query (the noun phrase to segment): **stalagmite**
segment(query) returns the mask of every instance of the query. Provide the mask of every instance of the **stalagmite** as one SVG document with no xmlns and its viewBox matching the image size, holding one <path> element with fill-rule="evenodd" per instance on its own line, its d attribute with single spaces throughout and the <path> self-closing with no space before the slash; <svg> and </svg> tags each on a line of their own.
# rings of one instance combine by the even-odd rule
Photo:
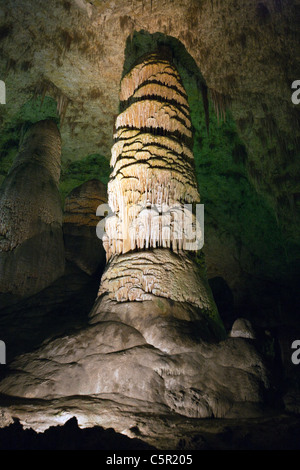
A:
<svg viewBox="0 0 300 470">
<path fill-rule="evenodd" d="M 152 82 L 166 85 L 170 88 L 173 87 L 186 98 L 186 94 L 184 88 L 181 82 L 179 74 L 175 68 L 170 63 L 168 59 L 163 59 L 158 53 L 154 53 L 147 56 L 142 62 L 138 64 L 123 78 L 121 86 L 120 99 L 122 101 L 127 101 L 141 85 L 143 85 L 147 82 Z"/>
<path fill-rule="evenodd" d="M 142 211 L 148 206 L 156 206 L 160 214 L 163 203 L 167 212 L 178 204 L 200 202 L 195 178 L 193 157 L 191 146 L 191 123 L 187 98 L 178 73 L 170 61 L 157 54 L 151 54 L 143 62 L 132 69 L 122 80 L 120 97 L 124 111 L 116 118 L 115 142 L 112 149 L 111 165 L 113 169 L 108 187 L 108 197 L 111 208 L 118 216 L 123 238 L 122 251 L 126 253 L 135 249 L 165 247 L 180 249 L 189 244 L 184 240 L 179 239 L 180 234 L 174 224 L 167 227 L 161 223 L 161 218 L 152 211 Z M 107 237 L 105 244 L 107 251 L 107 259 L 119 252 L 121 244 L 116 242 L 120 235 L 113 228 L 113 220 L 107 220 Z M 133 206 L 140 206 L 140 214 L 130 215 Z"/>
<path fill-rule="evenodd" d="M 181 302 L 188 302 L 192 305 L 206 311 L 215 310 L 206 291 L 206 282 L 200 276 L 196 266 L 183 252 L 192 246 L 193 230 L 197 224 L 196 217 L 183 206 L 188 203 L 196 203 L 200 201 L 195 175 L 192 150 L 191 125 L 187 97 L 179 75 L 168 56 L 164 56 L 160 53 L 152 53 L 123 77 L 121 84 L 120 98 L 123 110 L 116 120 L 116 131 L 111 160 L 112 171 L 108 189 L 108 202 L 114 214 L 107 218 L 104 245 L 109 263 L 103 277 L 99 292 L 99 298 L 114 300 L 118 302 L 137 300 L 142 301 L 149 300 L 154 296 L 167 298 Z M 186 220 L 191 227 L 183 228 Z"/>
<path fill-rule="evenodd" d="M 39 122 L 32 126 L 24 137 L 17 157 L 11 169 L 0 190 L 0 294 L 17 298 L 31 295 L 43 289 L 63 274 L 65 261 L 62 228 L 62 211 L 58 185 L 60 174 L 61 139 L 57 126 L 53 121 L 46 120 Z"/>
</svg>

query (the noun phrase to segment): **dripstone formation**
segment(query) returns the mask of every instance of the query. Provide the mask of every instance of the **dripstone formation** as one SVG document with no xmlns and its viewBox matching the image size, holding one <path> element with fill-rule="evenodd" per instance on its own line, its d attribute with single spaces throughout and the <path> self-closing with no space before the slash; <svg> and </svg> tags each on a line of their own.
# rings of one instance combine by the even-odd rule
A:
<svg viewBox="0 0 300 470">
<path fill-rule="evenodd" d="M 147 301 L 157 297 L 171 299 L 177 302 L 185 302 L 213 316 L 215 312 L 213 303 L 207 291 L 204 278 L 186 252 L 193 243 L 197 246 L 197 231 L 201 235 L 201 229 L 188 204 L 200 202 L 194 170 L 194 162 L 192 150 L 192 135 L 188 101 L 179 74 L 170 60 L 168 52 L 149 54 L 125 76 L 121 83 L 120 98 L 122 111 L 116 120 L 115 142 L 112 149 L 111 165 L 113 169 L 108 187 L 108 202 L 114 214 L 107 218 L 103 242 L 110 262 L 102 280 L 99 295 L 117 301 Z"/>
<path fill-rule="evenodd" d="M 143 58 L 123 79 L 121 85 L 121 112 L 116 120 L 115 143 L 112 150 L 112 173 L 108 189 L 109 203 L 114 214 L 107 218 L 103 242 L 109 262 L 102 278 L 98 296 L 86 327 L 44 343 L 38 350 L 18 358 L 12 363 L 13 373 L 0 382 L 0 393 L 21 397 L 48 399 L 49 407 L 43 410 L 43 418 L 34 419 L 29 413 L 8 407 L 3 416 L 20 416 L 21 420 L 40 430 L 61 419 L 57 410 L 61 406 L 64 411 L 74 396 L 71 413 L 84 425 L 100 424 L 102 419 L 101 406 L 102 400 L 109 400 L 125 411 L 130 405 L 137 412 L 150 411 L 157 414 L 176 414 L 192 417 L 214 417 L 257 416 L 264 402 L 265 392 L 270 386 L 268 372 L 252 338 L 238 337 L 238 331 L 227 340 L 207 283 L 204 265 L 201 269 L 195 261 L 195 253 L 190 248 L 191 234 L 178 215 L 183 213 L 183 204 L 198 202 L 199 197 L 193 169 L 192 134 L 187 98 L 178 73 L 166 52 L 159 51 Z M 123 417 L 129 428 L 135 425 L 131 414 Z M 190 210 L 188 218 L 192 225 L 197 228 L 197 223 Z"/>
<path fill-rule="evenodd" d="M 111 165 L 113 169 L 108 187 L 109 203 L 112 210 L 116 215 L 108 219 L 106 226 L 107 236 L 106 243 L 107 259 L 116 253 L 125 253 L 136 248 L 141 249 L 168 247 L 175 251 L 186 247 L 187 234 L 181 231 L 181 213 L 184 203 L 200 202 L 194 170 L 194 161 L 191 149 L 192 137 L 189 107 L 186 94 L 177 71 L 166 58 L 156 54 L 151 54 L 142 62 L 133 68 L 122 80 L 120 93 L 121 107 L 126 109 L 118 115 L 116 122 L 115 142 L 112 149 Z M 122 239 L 117 238 L 121 229 Z"/>
<path fill-rule="evenodd" d="M 21 144 L 19 153 L 10 172 L 0 189 L 0 291 L 1 305 L 13 298 L 15 299 L 29 296 L 40 291 L 54 281 L 63 274 L 65 264 L 62 225 L 62 213 L 60 196 L 58 186 L 60 175 L 61 141 L 59 132 L 55 123 L 49 119 L 34 124 L 25 135 Z"/>
</svg>

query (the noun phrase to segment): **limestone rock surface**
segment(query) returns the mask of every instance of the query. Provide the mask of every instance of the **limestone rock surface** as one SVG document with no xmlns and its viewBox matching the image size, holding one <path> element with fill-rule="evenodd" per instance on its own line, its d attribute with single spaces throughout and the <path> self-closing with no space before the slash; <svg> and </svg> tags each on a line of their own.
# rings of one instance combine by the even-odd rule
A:
<svg viewBox="0 0 300 470">
<path fill-rule="evenodd" d="M 230 335 L 232 337 L 236 337 L 254 339 L 256 338 L 255 332 L 250 321 L 246 319 L 240 318 L 238 318 L 234 323 L 231 330 Z"/>
<path fill-rule="evenodd" d="M 243 338 L 230 338 L 214 343 L 207 324 L 207 340 L 202 339 L 206 319 L 190 321 L 162 314 L 161 306 L 151 301 L 118 303 L 101 297 L 93 309 L 90 324 L 86 327 L 46 342 L 37 350 L 19 357 L 10 365 L 11 373 L 0 382 L 0 393 L 31 399 L 54 399 L 75 396 L 113 399 L 115 395 L 134 402 L 138 410 L 141 403 L 146 403 L 159 413 L 163 410 L 188 417 L 232 417 L 236 415 L 246 417 L 259 415 L 263 405 L 265 390 L 269 389 L 269 377 L 263 361 L 252 343 Z M 166 301 L 165 308 L 172 312 L 172 301 Z"/>
<path fill-rule="evenodd" d="M 117 315 L 106 316 L 105 320 L 90 325 L 84 329 L 56 339 L 44 344 L 38 351 L 21 356 L 10 365 L 14 371 L 0 382 L 0 392 L 4 394 L 33 399 L 54 399 L 72 396 L 110 398 L 117 393 L 125 399 L 134 400 L 138 408 L 140 402 L 149 403 L 157 412 L 161 407 L 177 414 L 197 418 L 242 416 L 240 417 L 259 416 L 263 400 L 263 390 L 269 386 L 265 367 L 254 347 L 247 340 L 240 338 L 230 338 L 218 344 L 196 343 L 193 330 L 197 325 L 178 320 L 171 322 L 151 314 L 144 331 L 138 331 L 141 312 L 133 312 L 127 308 L 131 321 L 130 325 L 124 324 L 124 320 Z M 185 329 L 192 335 L 187 343 L 182 333 Z"/>
<path fill-rule="evenodd" d="M 97 450 L 101 444 L 101 436 L 97 433 L 94 441 L 92 437 L 94 429 L 85 429 L 89 439 L 86 443 L 84 428 L 92 428 L 96 425 L 106 428 L 114 428 L 117 432 L 132 438 L 138 438 L 159 449 L 180 451 L 189 450 L 276 450 L 299 449 L 299 417 L 282 413 L 248 420 L 234 419 L 205 419 L 189 418 L 178 415 L 171 414 L 163 407 L 158 407 L 154 410 L 152 404 L 134 401 L 115 395 L 110 397 L 73 397 L 51 400 L 39 400 L 19 399 L 17 404 L 9 397 L 1 399 L 0 427 L 10 426 L 8 436 L 13 436 L 12 442 L 16 443 L 18 436 L 18 427 L 13 425 L 14 418 L 17 414 L 25 430 L 22 434 L 31 435 L 29 427 L 40 433 L 52 426 L 61 426 L 69 421 L 75 416 L 82 431 L 79 435 L 67 432 L 62 428 L 58 430 L 60 447 L 67 440 L 67 448 L 75 442 L 81 446 L 85 443 L 90 450 L 96 440 Z M 48 433 L 40 435 L 40 439 L 47 442 Z M 7 428 L 2 430 L 1 437 L 6 435 Z M 109 450 L 113 450 L 113 443 L 110 439 Z M 269 429 L 276 429 L 276 433 L 271 433 Z M 50 432 L 53 439 L 53 428 Z M 25 437 L 21 435 L 22 443 Z"/>
</svg>

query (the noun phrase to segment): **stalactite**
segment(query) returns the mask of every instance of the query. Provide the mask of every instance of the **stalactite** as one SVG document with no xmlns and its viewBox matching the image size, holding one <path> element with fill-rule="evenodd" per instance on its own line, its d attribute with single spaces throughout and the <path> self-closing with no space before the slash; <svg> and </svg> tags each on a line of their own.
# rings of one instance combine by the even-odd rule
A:
<svg viewBox="0 0 300 470">
<path fill-rule="evenodd" d="M 61 90 L 55 86 L 51 81 L 43 80 L 36 88 L 34 94 L 34 98 L 41 94 L 41 106 L 45 98 L 46 94 L 48 94 L 54 98 L 57 102 L 57 112 L 60 118 L 60 125 L 62 126 L 70 100 L 67 96 L 63 94 Z"/>
<path fill-rule="evenodd" d="M 216 91 L 217 90 L 210 89 L 210 94 L 218 120 L 221 118 L 221 119 L 225 120 L 226 116 L 226 111 L 230 104 L 230 97 L 224 95 Z"/>
</svg>

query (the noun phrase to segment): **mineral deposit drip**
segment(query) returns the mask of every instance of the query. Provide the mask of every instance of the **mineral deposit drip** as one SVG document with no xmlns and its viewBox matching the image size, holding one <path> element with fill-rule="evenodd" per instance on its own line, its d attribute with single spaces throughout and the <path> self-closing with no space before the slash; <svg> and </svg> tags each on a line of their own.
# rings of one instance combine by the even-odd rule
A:
<svg viewBox="0 0 300 470">
<path fill-rule="evenodd" d="M 115 254 L 125 253 L 131 250 L 163 247 L 175 250 L 186 247 L 186 233 L 178 239 L 176 227 L 178 215 L 183 213 L 183 205 L 187 203 L 200 202 L 194 171 L 194 161 L 191 149 L 192 135 L 190 113 L 186 94 L 178 73 L 173 64 L 158 53 L 152 53 L 142 62 L 134 67 L 122 80 L 120 94 L 121 106 L 123 110 L 116 120 L 115 142 L 112 149 L 111 165 L 113 169 L 108 189 L 109 203 L 115 215 L 107 221 L 104 242 L 108 260 Z"/>
</svg>

